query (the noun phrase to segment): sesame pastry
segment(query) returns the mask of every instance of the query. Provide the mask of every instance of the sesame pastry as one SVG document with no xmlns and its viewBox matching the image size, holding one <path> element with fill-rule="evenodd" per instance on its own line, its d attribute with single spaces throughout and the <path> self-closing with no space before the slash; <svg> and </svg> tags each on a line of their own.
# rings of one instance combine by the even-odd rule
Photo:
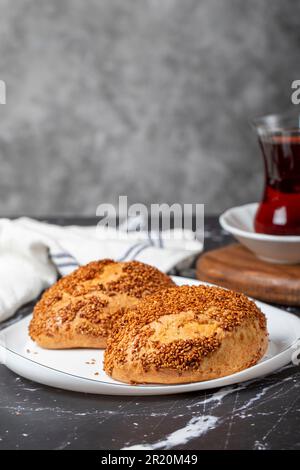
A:
<svg viewBox="0 0 300 470">
<path fill-rule="evenodd" d="M 46 291 L 35 307 L 29 330 L 30 337 L 42 347 L 53 349 L 78 348 L 105 348 L 107 337 L 110 332 L 115 321 L 123 312 L 125 307 L 132 306 L 148 295 L 152 294 L 162 288 L 170 287 L 174 284 L 170 277 L 151 266 L 136 261 L 126 262 L 115 262 L 111 260 L 100 260 L 88 264 L 79 268 L 72 273 L 62 278 Z"/>
<path fill-rule="evenodd" d="M 185 286 L 170 288 L 145 298 L 137 305 L 128 309 L 116 324 L 108 341 L 105 353 L 104 366 L 106 373 L 116 380 L 129 383 L 146 383 L 177 384 L 214 379 L 235 373 L 253 365 L 266 353 L 268 338 L 265 317 L 255 303 L 242 294 L 220 288 L 202 286 Z"/>
</svg>

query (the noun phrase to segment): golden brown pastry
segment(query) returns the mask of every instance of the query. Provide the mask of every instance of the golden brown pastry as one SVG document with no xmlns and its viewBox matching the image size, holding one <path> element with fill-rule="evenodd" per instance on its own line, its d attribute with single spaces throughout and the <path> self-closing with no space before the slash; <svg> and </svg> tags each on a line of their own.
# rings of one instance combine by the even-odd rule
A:
<svg viewBox="0 0 300 470">
<path fill-rule="evenodd" d="M 220 288 L 201 286 L 186 286 L 169 288 L 146 298 L 134 307 L 127 310 L 117 323 L 108 341 L 105 353 L 104 367 L 107 374 L 120 381 L 131 383 L 152 383 L 175 384 L 208 380 L 232 374 L 255 364 L 264 354 L 267 348 L 268 340 L 265 316 L 254 303 L 244 295 Z"/>
<path fill-rule="evenodd" d="M 106 340 L 117 317 L 121 315 L 124 308 L 135 304 L 144 297 L 155 292 L 160 289 L 175 285 L 170 277 L 151 266 L 136 261 L 126 262 L 115 262 L 111 260 L 102 260 L 93 262 L 79 268 L 75 271 L 61 279 L 44 293 L 41 299 L 35 306 L 32 320 L 30 324 L 29 331 L 31 338 L 44 348 L 56 349 L 65 348 L 105 348 Z"/>
</svg>

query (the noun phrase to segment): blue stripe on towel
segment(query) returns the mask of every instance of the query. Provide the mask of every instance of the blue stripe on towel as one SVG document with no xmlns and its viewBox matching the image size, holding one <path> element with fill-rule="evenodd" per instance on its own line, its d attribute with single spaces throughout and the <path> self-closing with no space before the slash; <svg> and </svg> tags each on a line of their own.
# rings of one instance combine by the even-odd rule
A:
<svg viewBox="0 0 300 470">
<path fill-rule="evenodd" d="M 118 261 L 125 261 L 126 259 L 129 255 L 135 248 L 139 247 L 141 243 L 137 243 L 133 245 L 129 248 L 127 250 L 122 256 L 118 258 Z"/>
<path fill-rule="evenodd" d="M 163 241 L 161 232 L 159 229 L 158 233 L 159 241 L 159 247 L 162 248 L 163 246 Z"/>
<path fill-rule="evenodd" d="M 80 265 L 76 262 L 67 262 L 65 263 L 56 263 L 56 267 L 60 268 L 72 266 L 77 267 Z"/>
<path fill-rule="evenodd" d="M 152 239 L 151 230 L 148 230 L 147 235 L 148 233 L 148 238 L 151 245 L 151 246 L 155 246 L 154 240 Z"/>
<path fill-rule="evenodd" d="M 147 244 L 143 244 L 137 251 L 131 259 L 134 260 L 137 256 L 139 254 L 144 250 L 150 246 L 148 243 Z"/>
<path fill-rule="evenodd" d="M 80 266 L 80 264 L 74 256 L 67 252 L 51 253 L 50 251 L 50 257 L 52 261 L 58 269 L 66 267 L 76 267 Z M 61 263 L 60 259 L 61 260 L 63 261 Z"/>
<path fill-rule="evenodd" d="M 70 258 L 75 259 L 71 254 L 67 253 L 56 253 L 54 254 L 50 253 L 50 256 L 53 258 Z"/>
<path fill-rule="evenodd" d="M 50 257 L 53 259 L 60 259 L 62 258 L 71 259 L 77 262 L 77 261 L 74 256 L 69 253 L 65 252 L 60 253 L 56 253 L 52 254 L 50 251 Z"/>
</svg>

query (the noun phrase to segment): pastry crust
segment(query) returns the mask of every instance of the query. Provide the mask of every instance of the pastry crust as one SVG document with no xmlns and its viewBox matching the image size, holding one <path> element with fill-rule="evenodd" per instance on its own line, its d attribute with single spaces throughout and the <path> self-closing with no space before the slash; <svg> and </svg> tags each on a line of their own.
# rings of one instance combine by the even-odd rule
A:
<svg viewBox="0 0 300 470">
<path fill-rule="evenodd" d="M 152 294 L 162 288 L 170 287 L 174 284 L 170 277 L 151 266 L 136 261 L 126 262 L 115 262 L 111 260 L 102 260 L 93 262 L 79 268 L 75 271 L 61 279 L 46 291 L 35 307 L 33 317 L 29 327 L 29 333 L 32 339 L 44 348 L 54 349 L 77 348 L 105 348 L 108 334 L 109 334 L 116 319 L 122 315 L 124 308 L 132 306 L 148 295 Z"/>
<path fill-rule="evenodd" d="M 107 374 L 120 381 L 130 383 L 150 383 L 175 384 L 208 380 L 232 374 L 255 364 L 266 353 L 268 338 L 265 316 L 256 305 L 243 294 L 215 287 L 201 286 L 182 286 L 168 289 L 148 297 L 135 306 L 127 310 L 117 323 L 108 341 L 105 353 L 104 367 Z"/>
</svg>

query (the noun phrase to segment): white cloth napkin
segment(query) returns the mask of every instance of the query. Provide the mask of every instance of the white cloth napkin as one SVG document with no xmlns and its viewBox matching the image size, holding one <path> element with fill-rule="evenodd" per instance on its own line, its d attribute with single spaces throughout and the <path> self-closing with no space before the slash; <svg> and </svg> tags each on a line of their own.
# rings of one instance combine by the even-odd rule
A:
<svg viewBox="0 0 300 470">
<path fill-rule="evenodd" d="M 178 230 L 159 232 L 124 232 L 111 228 L 95 226 L 85 227 L 72 226 L 62 227 L 26 218 L 21 218 L 14 220 L 0 219 L 0 322 L 13 315 L 20 306 L 36 298 L 42 290 L 54 283 L 59 275 L 66 275 L 78 267 L 93 260 L 108 258 L 121 261 L 137 260 L 154 266 L 167 273 L 174 268 L 181 268 L 188 267 L 203 247 L 202 241 L 197 240 L 194 232 L 187 230 Z"/>
</svg>

